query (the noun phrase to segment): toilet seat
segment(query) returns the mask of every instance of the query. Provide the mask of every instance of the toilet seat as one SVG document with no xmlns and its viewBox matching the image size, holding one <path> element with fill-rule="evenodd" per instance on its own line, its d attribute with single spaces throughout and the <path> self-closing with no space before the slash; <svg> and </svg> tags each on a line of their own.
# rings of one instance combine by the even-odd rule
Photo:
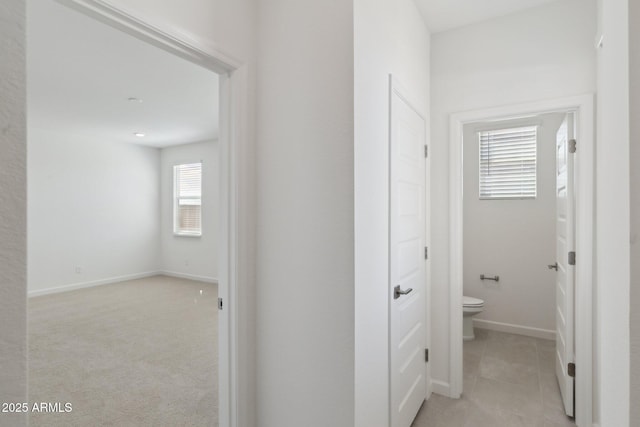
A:
<svg viewBox="0 0 640 427">
<path fill-rule="evenodd" d="M 484 301 L 481 299 L 476 298 L 467 296 L 463 296 L 463 307 L 481 307 L 484 305 Z"/>
</svg>

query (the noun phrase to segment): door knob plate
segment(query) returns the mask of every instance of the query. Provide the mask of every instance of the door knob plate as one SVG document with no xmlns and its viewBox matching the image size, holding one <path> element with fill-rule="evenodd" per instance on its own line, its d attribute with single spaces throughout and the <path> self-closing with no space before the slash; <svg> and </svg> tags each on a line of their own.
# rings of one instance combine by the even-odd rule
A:
<svg viewBox="0 0 640 427">
<path fill-rule="evenodd" d="M 412 287 L 405 290 L 400 289 L 400 285 L 398 285 L 394 287 L 394 299 L 396 299 L 400 298 L 400 296 L 409 294 L 409 293 L 413 291 Z"/>
</svg>

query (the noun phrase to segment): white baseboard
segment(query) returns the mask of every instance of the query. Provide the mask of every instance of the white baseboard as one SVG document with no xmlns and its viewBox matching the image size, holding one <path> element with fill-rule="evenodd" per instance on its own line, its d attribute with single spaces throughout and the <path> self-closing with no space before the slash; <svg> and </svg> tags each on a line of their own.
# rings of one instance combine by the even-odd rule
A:
<svg viewBox="0 0 640 427">
<path fill-rule="evenodd" d="M 556 335 L 555 331 L 510 324 L 480 319 L 473 319 L 474 326 L 481 329 L 485 329 L 528 336 L 538 338 L 552 340 L 556 340 Z"/>
<path fill-rule="evenodd" d="M 448 397 L 450 397 L 450 384 L 442 381 L 432 379 L 431 384 L 432 388 L 432 392 L 436 394 L 441 395 Z"/>
<path fill-rule="evenodd" d="M 34 297 L 71 291 L 80 289 L 93 287 L 125 281 L 138 279 L 155 276 L 162 273 L 158 271 L 152 271 L 150 272 L 146 272 L 120 276 L 86 282 L 72 284 L 37 290 L 28 291 L 28 297 Z"/>
<path fill-rule="evenodd" d="M 195 275 L 170 271 L 161 271 L 157 273 L 166 276 L 186 279 L 204 282 L 209 283 L 218 284 L 218 279 L 212 277 Z"/>
</svg>

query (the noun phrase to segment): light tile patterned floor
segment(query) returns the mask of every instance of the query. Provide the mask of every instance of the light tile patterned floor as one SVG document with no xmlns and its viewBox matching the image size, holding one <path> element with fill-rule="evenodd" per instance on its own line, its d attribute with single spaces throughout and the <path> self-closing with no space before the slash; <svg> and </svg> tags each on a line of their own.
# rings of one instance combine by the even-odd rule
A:
<svg viewBox="0 0 640 427">
<path fill-rule="evenodd" d="M 464 383 L 462 399 L 451 399 L 434 394 L 422 407 L 411 427 L 576 427 L 572 420 L 565 415 L 554 371 L 554 350 L 555 342 L 523 336 L 484 330 L 475 328 L 476 340 L 464 342 Z"/>
</svg>

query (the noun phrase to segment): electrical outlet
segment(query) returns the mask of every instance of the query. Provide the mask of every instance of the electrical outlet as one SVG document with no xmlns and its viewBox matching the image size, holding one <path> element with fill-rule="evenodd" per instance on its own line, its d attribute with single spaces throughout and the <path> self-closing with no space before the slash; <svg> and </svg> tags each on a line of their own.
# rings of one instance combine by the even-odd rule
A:
<svg viewBox="0 0 640 427">
<path fill-rule="evenodd" d="M 189 260 L 185 260 L 184 263 L 184 265 L 188 267 L 190 264 L 189 265 Z"/>
<path fill-rule="evenodd" d="M 83 272 L 83 271 L 82 267 L 76 266 L 75 269 L 75 273 L 78 274 L 82 274 Z"/>
</svg>

